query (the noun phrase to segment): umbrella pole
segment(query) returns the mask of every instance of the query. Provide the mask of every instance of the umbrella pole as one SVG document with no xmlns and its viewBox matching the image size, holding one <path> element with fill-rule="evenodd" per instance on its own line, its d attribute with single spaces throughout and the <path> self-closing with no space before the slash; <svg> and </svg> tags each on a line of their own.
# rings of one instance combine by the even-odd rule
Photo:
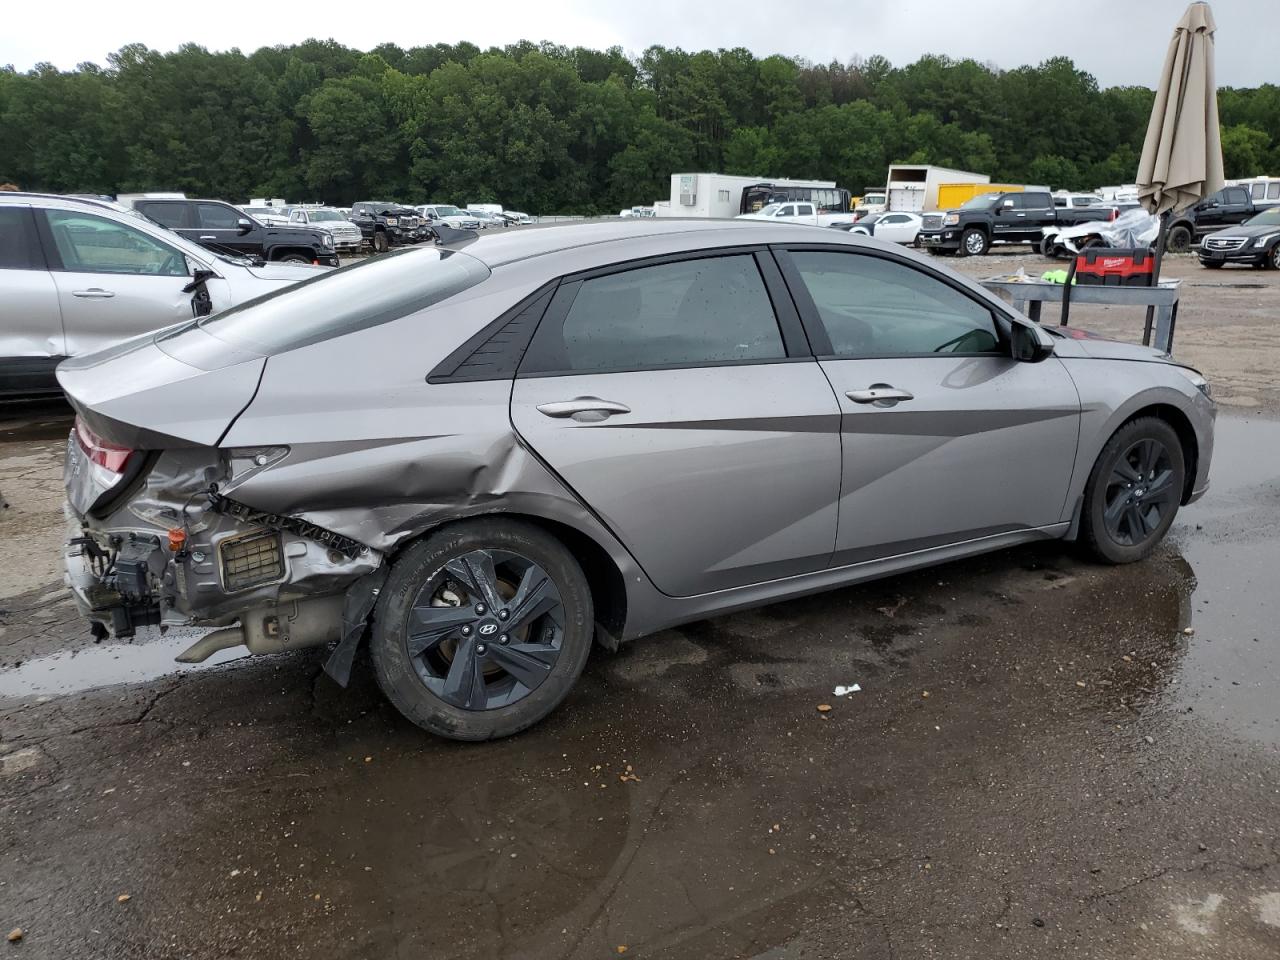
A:
<svg viewBox="0 0 1280 960">
<path fill-rule="evenodd" d="M 1159 282 L 1159 277 L 1167 239 L 1170 211 L 1166 211 L 1160 215 L 1160 222 L 1154 254 L 1153 268 L 1150 282 L 1150 286 L 1157 286 Z M 1144 325 L 1143 345 L 1150 345 L 1150 341 L 1154 322 L 1155 309 L 1154 305 L 1148 305 Z"/>
</svg>

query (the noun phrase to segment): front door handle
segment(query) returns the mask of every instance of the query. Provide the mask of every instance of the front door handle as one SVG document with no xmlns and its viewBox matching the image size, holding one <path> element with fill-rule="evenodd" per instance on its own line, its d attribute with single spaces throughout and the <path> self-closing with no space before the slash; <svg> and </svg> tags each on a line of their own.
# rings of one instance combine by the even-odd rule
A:
<svg viewBox="0 0 1280 960">
<path fill-rule="evenodd" d="M 84 299 L 107 299 L 115 296 L 115 292 L 95 287 L 84 290 L 73 291 L 73 296 Z"/>
<path fill-rule="evenodd" d="M 551 418 L 571 418 L 579 422 L 599 422 L 615 414 L 631 413 L 631 407 L 621 403 L 588 396 L 575 398 L 571 400 L 543 403 L 537 406 L 538 411 Z"/>
<path fill-rule="evenodd" d="M 208 241 L 215 240 L 218 238 L 214 235 L 201 235 L 198 239 L 202 241 Z"/>
<path fill-rule="evenodd" d="M 863 390 L 853 390 L 846 392 L 846 397 L 853 402 L 863 404 L 891 404 L 901 401 L 906 401 L 914 399 L 914 395 L 909 391 L 895 388 L 885 384 L 877 384 Z"/>
</svg>

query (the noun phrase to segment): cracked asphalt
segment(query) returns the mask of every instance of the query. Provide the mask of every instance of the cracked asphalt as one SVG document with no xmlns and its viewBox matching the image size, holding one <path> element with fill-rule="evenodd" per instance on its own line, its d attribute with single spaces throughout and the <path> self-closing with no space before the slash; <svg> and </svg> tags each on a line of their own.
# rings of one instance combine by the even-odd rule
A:
<svg viewBox="0 0 1280 960">
<path fill-rule="evenodd" d="M 0 953 L 29 958 L 600 958 L 819 958 L 1273 958 L 1280 954 L 1280 588 L 1280 421 L 1223 415 L 1209 497 L 1181 513 L 1169 539 L 1148 562 L 1117 569 L 1088 565 L 1057 543 L 1026 548 L 686 626 L 592 658 L 579 689 L 550 720 L 512 740 L 477 746 L 438 741 L 413 728 L 382 701 L 363 661 L 345 692 L 319 672 L 323 653 L 311 652 L 180 669 L 170 658 L 188 639 L 142 635 L 132 644 L 95 644 L 56 582 L 58 464 L 67 422 L 62 408 L 33 406 L 12 414 L 0 430 L 0 487 L 12 505 L 1 513 L 0 618 L 0 928 L 24 931 Z M 832 688 L 856 683 L 862 691 L 837 698 Z"/>
</svg>

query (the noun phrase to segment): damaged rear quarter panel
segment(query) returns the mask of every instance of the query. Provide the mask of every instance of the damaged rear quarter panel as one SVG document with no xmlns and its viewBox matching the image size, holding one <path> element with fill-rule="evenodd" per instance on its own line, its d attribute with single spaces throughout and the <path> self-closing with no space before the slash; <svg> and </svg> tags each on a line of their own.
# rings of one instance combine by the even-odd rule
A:
<svg viewBox="0 0 1280 960">
<path fill-rule="evenodd" d="M 258 509 L 300 517 L 386 553 L 433 527 L 450 520 L 500 512 L 525 514 L 565 523 L 594 539 L 614 560 L 625 578 L 643 577 L 624 547 L 519 440 L 510 423 L 511 380 L 429 384 L 425 379 L 436 364 L 476 332 L 546 282 L 545 264 L 496 269 L 488 281 L 437 305 L 395 321 L 271 357 L 254 400 L 223 439 L 224 447 L 288 446 L 291 452 L 280 462 L 226 491 L 236 499 Z"/>
</svg>

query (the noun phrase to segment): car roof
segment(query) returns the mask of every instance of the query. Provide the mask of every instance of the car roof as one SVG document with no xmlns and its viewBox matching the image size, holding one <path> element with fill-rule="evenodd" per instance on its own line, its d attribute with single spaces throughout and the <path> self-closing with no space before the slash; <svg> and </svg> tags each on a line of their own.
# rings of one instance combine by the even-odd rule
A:
<svg viewBox="0 0 1280 960">
<path fill-rule="evenodd" d="M 801 224 L 797 225 L 761 221 L 664 218 L 621 218 L 614 220 L 531 225 L 516 231 L 502 231 L 492 236 L 488 232 L 458 247 L 492 268 L 515 262 L 603 244 L 625 245 L 627 241 L 671 238 L 674 246 L 687 250 L 690 240 L 704 241 L 706 248 L 777 243 L 835 243 L 856 245 L 859 241 L 840 231 Z M 618 250 L 618 259 L 626 259 L 625 252 Z"/>
</svg>

